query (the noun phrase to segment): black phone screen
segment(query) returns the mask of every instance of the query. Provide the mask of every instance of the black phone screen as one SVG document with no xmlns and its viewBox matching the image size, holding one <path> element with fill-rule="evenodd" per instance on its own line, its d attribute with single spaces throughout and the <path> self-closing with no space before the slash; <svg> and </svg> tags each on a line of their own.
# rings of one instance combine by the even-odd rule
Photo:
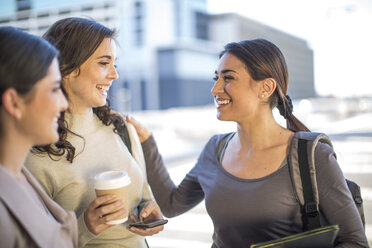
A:
<svg viewBox="0 0 372 248">
<path fill-rule="evenodd" d="M 169 221 L 165 219 L 160 219 L 158 220 L 146 220 L 142 222 L 138 222 L 129 224 L 130 227 L 134 227 L 146 229 L 147 228 L 151 228 L 166 224 Z"/>
</svg>

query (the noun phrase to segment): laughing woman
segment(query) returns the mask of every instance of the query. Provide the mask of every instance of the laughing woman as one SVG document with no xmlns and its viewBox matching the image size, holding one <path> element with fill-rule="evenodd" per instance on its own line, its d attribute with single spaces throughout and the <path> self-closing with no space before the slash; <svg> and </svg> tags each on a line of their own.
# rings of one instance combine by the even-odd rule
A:
<svg viewBox="0 0 372 248">
<path fill-rule="evenodd" d="M 105 223 L 118 218 L 126 211 L 135 215 L 140 211 L 141 217 L 159 219 L 163 217 L 153 199 L 147 183 L 142 149 L 137 135 L 133 127 L 125 123 L 121 117 L 111 113 L 110 107 L 107 101 L 107 91 L 111 85 L 118 77 L 115 66 L 116 54 L 115 32 L 108 28 L 94 21 L 81 18 L 67 18 L 54 23 L 43 37 L 55 46 L 60 52 L 59 60 L 62 77 L 62 88 L 68 100 L 69 106 L 68 110 L 62 114 L 59 120 L 59 140 L 56 145 L 50 146 L 36 147 L 27 160 L 26 165 L 37 178 L 51 197 L 67 210 L 74 210 L 78 218 L 79 236 L 79 247 L 147 247 L 143 236 L 155 234 L 164 228 L 157 227 L 144 230 L 127 228 L 127 224 L 111 225 Z M 129 209 L 123 209 L 123 202 L 118 201 L 108 204 L 104 204 L 111 199 L 112 195 L 96 197 L 92 178 L 97 174 L 108 170 L 125 170 L 129 174 L 131 181 L 128 190 L 129 194 L 128 203 Z M 131 143 L 130 152 L 119 135 L 129 135 Z M 119 208 L 121 209 L 110 214 L 111 211 Z"/>
<path fill-rule="evenodd" d="M 0 107 L 0 247 L 32 247 L 54 248 L 63 247 L 77 247 L 77 228 L 75 214 L 64 210 L 59 206 L 48 196 L 30 173 L 24 166 L 25 159 L 30 149 L 35 145 L 43 145 L 53 143 L 58 140 L 57 121 L 60 112 L 67 108 L 67 102 L 60 88 L 61 75 L 58 67 L 57 50 L 47 42 L 38 37 L 31 35 L 12 27 L 0 27 L 0 92 L 1 96 Z"/>
<path fill-rule="evenodd" d="M 252 244 L 271 240 L 302 232 L 303 225 L 300 205 L 294 194 L 288 163 L 291 144 L 296 131 L 309 131 L 292 113 L 292 102 L 287 94 L 288 84 L 288 73 L 285 59 L 278 47 L 266 40 L 256 39 L 227 44 L 221 54 L 215 73 L 215 82 L 211 91 L 217 106 L 217 118 L 222 121 L 234 121 L 238 129 L 230 135 L 222 134 L 213 136 L 202 151 L 196 164 L 178 186 L 172 182 L 159 154 L 153 139 L 148 130 L 131 119 L 138 131 L 145 153 L 148 179 L 160 208 L 166 216 L 172 217 L 186 212 L 204 199 L 208 213 L 214 223 L 213 248 L 236 247 L 248 247 Z M 319 194 L 320 210 L 329 224 L 338 224 L 340 228 L 335 248 L 366 248 L 368 245 L 361 220 L 333 151 L 328 145 L 320 144 L 315 149 L 315 162 Z M 286 128 L 278 124 L 274 118 L 272 110 L 276 106 L 287 123 Z M 218 152 L 219 144 L 226 144 L 223 148 Z"/>
</svg>

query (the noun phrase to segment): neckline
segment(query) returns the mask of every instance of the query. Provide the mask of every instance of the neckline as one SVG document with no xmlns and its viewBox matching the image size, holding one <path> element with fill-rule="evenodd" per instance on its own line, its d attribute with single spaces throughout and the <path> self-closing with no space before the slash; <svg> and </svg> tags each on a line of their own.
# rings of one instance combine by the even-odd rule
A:
<svg viewBox="0 0 372 248">
<path fill-rule="evenodd" d="M 262 181 L 267 179 L 273 176 L 283 169 L 283 168 L 288 167 L 288 163 L 289 155 L 288 153 L 281 163 L 277 170 L 269 174 L 262 177 L 249 179 L 237 177 L 229 172 L 222 166 L 222 161 L 225 153 L 226 147 L 227 149 L 228 144 L 234 136 L 235 136 L 236 132 L 233 132 L 226 135 L 221 141 L 222 143 L 224 138 L 225 140 L 224 144 L 220 152 L 220 154 L 217 158 L 218 166 L 222 171 L 224 174 L 234 179 L 235 180 L 243 182 L 251 182 Z M 290 143 L 290 147 L 291 146 L 293 138 L 293 136 Z"/>
<path fill-rule="evenodd" d="M 67 122 L 69 130 L 80 135 L 82 135 L 90 133 L 96 131 L 99 126 L 100 122 L 96 114 L 92 113 L 94 112 L 92 111 L 89 112 L 84 114 L 74 114 L 69 112 L 65 112 L 65 121 Z"/>
</svg>

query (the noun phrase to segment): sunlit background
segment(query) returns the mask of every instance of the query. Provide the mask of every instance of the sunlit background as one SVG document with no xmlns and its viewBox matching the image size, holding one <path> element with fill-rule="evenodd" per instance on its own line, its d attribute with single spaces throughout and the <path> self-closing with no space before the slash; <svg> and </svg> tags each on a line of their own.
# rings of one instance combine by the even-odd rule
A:
<svg viewBox="0 0 372 248">
<path fill-rule="evenodd" d="M 89 17 L 119 31 L 118 40 L 120 46 L 117 66 L 120 78 L 114 83 L 110 91 L 112 105 L 118 111 L 132 114 L 152 130 L 173 179 L 178 183 L 194 164 L 199 153 L 208 139 L 214 134 L 232 131 L 236 128 L 233 123 L 217 121 L 210 91 L 213 75 L 218 59 L 218 54 L 226 43 L 245 39 L 264 38 L 273 41 L 283 51 L 289 67 L 290 79 L 289 95 L 294 99 L 294 113 L 312 130 L 329 134 L 332 140 L 342 169 L 347 177 L 358 182 L 362 187 L 366 217 L 366 234 L 372 242 L 372 183 L 370 179 L 372 171 L 372 80 L 370 76 L 372 52 L 372 0 L 314 0 L 310 1 L 280 0 L 107 0 L 0 0 L 0 26 L 11 25 L 37 35 L 42 35 L 52 23 L 62 18 L 73 16 Z M 202 203 L 185 214 L 171 219 L 161 234 L 148 238 L 151 248 L 210 247 L 213 226 Z M 277 121 L 284 126 L 284 120 L 274 111 Z"/>
<path fill-rule="evenodd" d="M 307 1 L 285 0 L 278 1 L 272 0 L 263 0 L 259 1 L 249 0 L 208 0 L 208 11 L 219 13 L 224 12 L 231 12 L 238 13 L 294 35 L 305 39 L 314 51 L 314 70 L 316 91 L 320 95 L 325 96 L 329 95 L 343 97 L 367 95 L 372 95 L 372 79 L 368 77 L 368 73 L 371 69 L 372 47 L 372 31 L 372 1 L 368 0 L 321 0 Z"/>
</svg>

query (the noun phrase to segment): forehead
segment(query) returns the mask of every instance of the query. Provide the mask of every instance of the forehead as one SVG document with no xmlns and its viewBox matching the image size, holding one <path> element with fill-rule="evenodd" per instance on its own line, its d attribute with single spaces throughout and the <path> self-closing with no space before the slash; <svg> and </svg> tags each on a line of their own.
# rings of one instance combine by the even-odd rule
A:
<svg viewBox="0 0 372 248">
<path fill-rule="evenodd" d="M 235 56 L 229 53 L 225 53 L 220 59 L 218 65 L 217 71 L 220 72 L 224 70 L 233 70 L 239 72 L 237 71 L 245 70 L 246 72 L 245 64 Z"/>
<path fill-rule="evenodd" d="M 107 55 L 110 56 L 115 59 L 116 57 L 116 45 L 115 41 L 111 38 L 104 38 L 100 45 L 98 47 L 95 51 L 91 57 L 95 58 L 101 56 Z"/>
</svg>

